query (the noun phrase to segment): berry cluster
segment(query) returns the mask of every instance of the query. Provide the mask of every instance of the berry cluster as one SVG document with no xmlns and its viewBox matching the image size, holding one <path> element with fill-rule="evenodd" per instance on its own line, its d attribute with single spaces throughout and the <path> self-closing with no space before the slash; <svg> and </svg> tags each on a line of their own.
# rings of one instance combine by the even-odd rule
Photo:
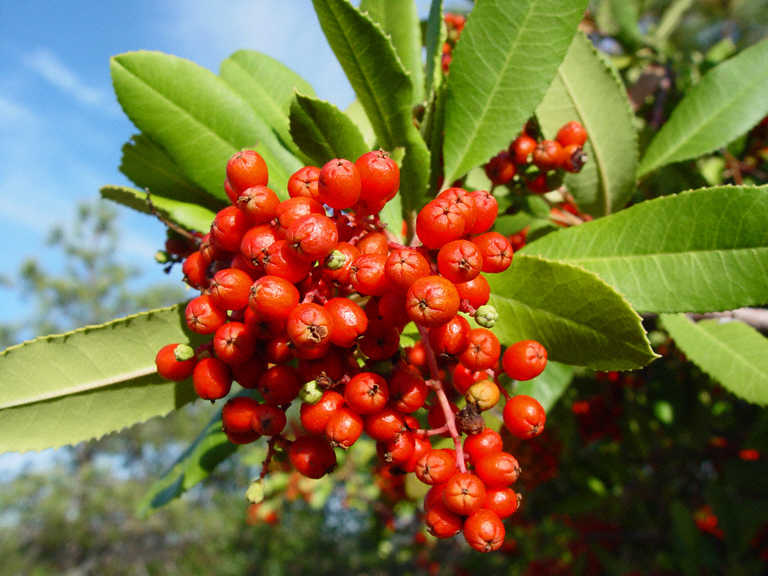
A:
<svg viewBox="0 0 768 576">
<path fill-rule="evenodd" d="M 500 434 L 486 427 L 481 414 L 505 398 L 503 417 L 507 429 L 521 439 L 542 433 L 546 414 L 537 400 L 525 395 L 510 396 L 498 383 L 502 371 L 514 380 L 528 380 L 543 372 L 548 357 L 543 345 L 530 339 L 504 349 L 491 329 L 499 315 L 488 303 L 491 289 L 483 274 L 501 272 L 510 267 L 513 251 L 508 238 L 491 230 L 499 208 L 490 192 L 449 188 L 425 205 L 416 217 L 414 241 L 408 246 L 393 241 L 378 213 L 399 190 L 399 166 L 383 151 L 372 151 L 355 160 L 333 159 L 322 167 L 305 166 L 289 177 L 288 199 L 281 201 L 268 186 L 268 168 L 259 154 L 248 149 L 233 156 L 226 165 L 225 191 L 233 204 L 219 211 L 198 248 L 183 259 L 185 280 L 201 293 L 187 304 L 185 315 L 189 329 L 212 338 L 197 350 L 182 344 L 169 344 L 156 354 L 158 374 L 176 382 L 190 377 L 199 397 L 213 401 L 229 396 L 234 382 L 259 394 L 234 395 L 222 407 L 223 429 L 232 443 L 245 444 L 267 436 L 269 447 L 262 478 L 276 454 L 284 453 L 295 470 L 309 478 L 319 478 L 333 470 L 337 463 L 336 448 L 349 449 L 364 433 L 376 442 L 381 464 L 389 475 L 412 473 L 431 487 L 425 501 L 426 525 L 433 535 L 446 538 L 462 531 L 470 546 L 482 551 L 496 550 L 504 541 L 503 519 L 516 511 L 520 498 L 510 487 L 521 472 L 514 456 L 502 450 Z M 418 345 L 402 349 L 401 334 L 411 323 L 419 330 Z M 300 400 L 299 421 L 288 425 L 287 407 Z M 433 448 L 432 439 L 452 437 L 454 449 Z"/>
<path fill-rule="evenodd" d="M 522 131 L 510 144 L 507 150 L 501 151 L 484 166 L 486 174 L 494 186 L 522 183 L 531 193 L 542 194 L 551 190 L 552 176 L 554 172 L 567 172 L 576 173 L 580 171 L 587 159 L 583 147 L 587 140 L 587 133 L 582 124 L 574 120 L 562 126 L 553 140 L 542 139 L 534 122 L 529 122 Z"/>
<path fill-rule="evenodd" d="M 466 16 L 455 13 L 446 13 L 443 18 L 446 25 L 447 37 L 442 47 L 441 66 L 444 73 L 448 73 L 452 57 L 452 53 L 459 38 L 466 22 Z"/>
</svg>

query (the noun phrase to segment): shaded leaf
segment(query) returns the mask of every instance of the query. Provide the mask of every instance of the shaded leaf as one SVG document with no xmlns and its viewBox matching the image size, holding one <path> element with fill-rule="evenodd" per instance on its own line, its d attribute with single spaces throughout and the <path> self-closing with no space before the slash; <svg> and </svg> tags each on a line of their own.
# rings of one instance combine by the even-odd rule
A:
<svg viewBox="0 0 768 576">
<path fill-rule="evenodd" d="M 311 85 L 299 75 L 278 61 L 265 54 L 251 50 L 239 50 L 220 64 L 220 75 L 251 107 L 256 115 L 261 117 L 271 129 L 275 131 L 284 145 L 289 148 L 292 144 L 289 131 L 288 115 L 294 91 L 314 97 L 315 93 Z"/>
<path fill-rule="evenodd" d="M 296 93 L 290 108 L 290 134 L 301 151 L 319 167 L 333 159 L 342 158 L 355 162 L 359 156 L 367 152 L 368 148 L 358 127 L 347 115 L 331 103 Z"/>
<path fill-rule="evenodd" d="M 573 367 L 551 361 L 548 361 L 544 372 L 535 378 L 527 381 L 517 382 L 513 391 L 514 394 L 524 394 L 533 397 L 540 402 L 547 413 L 551 410 L 570 384 L 573 379 L 574 371 Z"/>
<path fill-rule="evenodd" d="M 714 320 L 706 320 L 694 322 L 686 316 L 681 314 L 675 315 L 665 314 L 660 317 L 664 327 L 687 358 L 727 389 L 743 399 L 763 406 L 768 405 L 768 339 L 748 324 L 739 321 L 721 322 Z"/>
<path fill-rule="evenodd" d="M 643 176 L 664 165 L 697 157 L 711 152 L 728 144 L 757 124 L 768 112 L 768 68 L 764 65 L 768 58 L 768 40 L 763 40 L 713 68 L 694 86 L 688 91 L 683 99 L 674 109 L 671 116 L 655 136 L 645 152 L 638 169 L 638 176 Z"/>
<path fill-rule="evenodd" d="M 624 295 L 636 310 L 647 312 L 704 312 L 768 303 L 768 191 L 768 187 L 723 187 L 695 190 L 647 201 L 607 217 L 548 235 L 529 244 L 521 251 L 580 266 L 597 274 Z"/>
<path fill-rule="evenodd" d="M 447 36 L 447 30 L 444 20 L 442 0 L 432 0 L 425 31 L 426 62 L 425 69 L 427 95 L 431 98 L 431 94 L 437 91 L 442 79 L 442 70 L 441 66 L 442 56 L 442 48 Z"/>
<path fill-rule="evenodd" d="M 237 450 L 238 445 L 229 441 L 222 428 L 220 408 L 211 419 L 206 427 L 182 454 L 177 459 L 151 486 L 137 508 L 137 515 L 146 518 L 203 480 L 222 462 Z"/>
<path fill-rule="evenodd" d="M 396 54 L 390 40 L 367 14 L 363 14 L 346 0 L 312 0 L 323 31 L 368 117 L 381 147 L 391 153 L 400 146 L 406 150 L 401 169 L 401 196 L 404 210 L 411 211 L 421 206 L 427 188 L 429 175 L 429 151 L 417 128 L 413 124 L 411 103 L 413 94 L 411 79 Z"/>
<path fill-rule="evenodd" d="M 567 51 L 586 6 L 586 0 L 523 0 L 514 2 L 481 2 L 474 7 L 454 51 L 447 80 L 448 90 L 445 117 L 445 137 L 443 146 L 445 182 L 451 182 L 476 166 L 484 163 L 502 149 L 518 134 L 543 97 Z"/>
<path fill-rule="evenodd" d="M 144 134 L 138 134 L 122 147 L 122 156 L 120 171 L 124 174 L 137 186 L 143 189 L 149 189 L 151 193 L 171 199 L 186 202 L 192 202 L 216 211 L 224 207 L 224 202 L 193 183 L 185 176 L 183 172 L 166 153 L 166 152 Z"/>
<path fill-rule="evenodd" d="M 156 212 L 169 221 L 178 225 L 187 230 L 205 233 L 209 230 L 216 213 L 195 203 L 183 202 L 151 193 L 151 200 Z M 147 214 L 153 214 L 147 202 L 147 193 L 127 187 L 107 185 L 102 187 L 100 191 L 102 197 L 114 201 L 138 211 Z"/>
<path fill-rule="evenodd" d="M 284 188 L 289 175 L 300 167 L 300 162 L 282 146 L 275 135 L 261 119 L 255 115 L 249 105 L 218 76 L 190 61 L 158 52 L 140 51 L 118 55 L 111 59 L 112 80 L 119 102 L 128 116 L 141 131 L 163 148 L 188 178 L 219 199 L 226 201 L 223 185 L 226 162 L 236 152 L 245 148 L 253 148 L 263 156 L 270 170 L 270 187 Z"/>
<path fill-rule="evenodd" d="M 611 66 L 582 32 L 574 36 L 567 54 L 536 113 L 546 137 L 552 139 L 563 124 L 576 119 L 586 128 L 589 138 L 585 148 L 588 158 L 587 163 L 578 174 L 565 174 L 564 182 L 574 196 L 581 211 L 597 216 L 609 214 L 625 206 L 631 197 L 635 187 L 635 174 L 638 162 L 638 140 L 634 116 L 623 83 Z"/>
<path fill-rule="evenodd" d="M 412 104 L 416 105 L 424 100 L 424 67 L 422 61 L 422 51 L 423 43 L 421 35 L 421 28 L 416 3 L 411 0 L 362 0 L 359 7 L 361 12 L 367 12 L 371 19 L 379 25 L 385 34 L 389 35 L 396 54 L 402 63 L 404 68 L 410 75 L 413 89 Z"/>
<path fill-rule="evenodd" d="M 57 447 L 99 437 L 157 416 L 164 415 L 192 401 L 197 397 L 189 380 L 179 383 L 167 382 L 157 375 L 154 360 L 159 349 L 166 344 L 178 342 L 197 346 L 203 339 L 188 332 L 184 319 L 184 305 L 178 305 L 123 318 L 100 326 L 88 327 L 64 334 L 44 337 L 9 348 L 0 354 L 0 381 L 6 383 L 0 390 L 0 451 L 23 451 Z"/>
<path fill-rule="evenodd" d="M 623 370 L 639 368 L 655 358 L 639 317 L 620 294 L 593 274 L 579 267 L 516 253 L 509 269 L 504 273 L 487 275 L 491 290 L 490 304 L 496 307 L 499 317 L 494 331 L 504 345 L 508 345 L 523 339 L 536 339 L 545 346 L 551 359 L 566 364 L 584 366 L 600 370 Z"/>
</svg>

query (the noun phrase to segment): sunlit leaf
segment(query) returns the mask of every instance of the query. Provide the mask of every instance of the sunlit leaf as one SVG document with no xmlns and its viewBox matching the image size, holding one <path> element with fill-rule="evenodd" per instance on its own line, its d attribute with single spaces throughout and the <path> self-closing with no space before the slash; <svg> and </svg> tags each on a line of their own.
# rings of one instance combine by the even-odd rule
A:
<svg viewBox="0 0 768 576">
<path fill-rule="evenodd" d="M 586 128 L 589 138 L 585 147 L 587 162 L 578 174 L 565 174 L 564 182 L 574 197 L 580 210 L 595 216 L 602 216 L 616 211 L 626 205 L 635 187 L 635 173 L 638 162 L 638 142 L 634 116 L 622 81 L 584 34 L 578 33 L 574 37 L 568 52 L 542 102 L 536 111 L 545 136 L 551 139 L 564 124 L 572 120 L 579 121 Z"/>
<path fill-rule="evenodd" d="M 643 202 L 610 216 L 551 234 L 528 245 L 521 251 L 580 266 L 597 274 L 624 295 L 636 310 L 647 312 L 702 312 L 765 304 L 768 296 L 768 187 L 725 187 L 696 190 Z"/>
<path fill-rule="evenodd" d="M 763 40 L 713 68 L 694 86 L 686 94 L 648 146 L 638 169 L 638 175 L 643 176 L 664 165 L 697 157 L 711 152 L 728 144 L 757 124 L 768 112 L 768 68 L 764 65 L 768 58 L 768 40 Z"/>
<path fill-rule="evenodd" d="M 452 182 L 475 166 L 484 163 L 509 144 L 520 131 L 543 97 L 564 57 L 587 4 L 586 0 L 523 0 L 514 2 L 480 2 L 474 7 L 453 53 L 447 81 L 448 90 L 445 117 L 445 138 L 443 146 L 445 182 Z"/>
<path fill-rule="evenodd" d="M 9 348 L 0 354 L 0 381 L 4 383 L 0 390 L 0 451 L 28 451 L 73 444 L 102 436 L 179 408 L 197 397 L 190 381 L 176 383 L 164 381 L 157 373 L 154 360 L 159 348 L 170 343 L 189 343 L 196 347 L 202 338 L 189 332 L 183 317 L 184 307 L 180 305 L 131 316 L 98 326 L 88 327 L 64 334 L 44 337 Z"/>
<path fill-rule="evenodd" d="M 190 231 L 196 231 L 204 233 L 208 231 L 216 213 L 195 203 L 183 202 L 151 193 L 150 198 L 156 214 L 161 216 L 166 220 Z M 148 196 L 146 192 L 137 190 L 127 187 L 106 185 L 100 189 L 101 197 L 114 201 L 143 213 L 154 215 L 147 200 Z"/>
<path fill-rule="evenodd" d="M 759 332 L 747 324 L 739 321 L 723 322 L 716 320 L 705 320 L 694 322 L 686 316 L 665 314 L 661 316 L 662 324 L 688 359 L 734 394 L 746 400 L 763 406 L 768 405 L 768 339 Z"/>
<path fill-rule="evenodd" d="M 300 167 L 300 163 L 280 142 L 264 121 L 255 114 L 247 102 L 230 88 L 220 77 L 190 61 L 158 52 L 138 51 L 112 57 L 111 69 L 114 88 L 123 110 L 140 130 L 163 148 L 189 179 L 216 197 L 226 201 L 223 185 L 226 162 L 236 152 L 245 148 L 255 148 L 264 158 L 270 170 L 270 186 L 284 188 L 288 176 Z"/>
<path fill-rule="evenodd" d="M 655 358 L 639 317 L 620 294 L 593 274 L 579 267 L 516 253 L 509 269 L 504 273 L 486 275 L 492 290 L 490 303 L 496 307 L 500 317 L 493 329 L 502 343 L 508 345 L 523 339 L 536 339 L 545 346 L 551 359 L 558 362 L 602 370 L 622 370 L 640 368 Z"/>
</svg>

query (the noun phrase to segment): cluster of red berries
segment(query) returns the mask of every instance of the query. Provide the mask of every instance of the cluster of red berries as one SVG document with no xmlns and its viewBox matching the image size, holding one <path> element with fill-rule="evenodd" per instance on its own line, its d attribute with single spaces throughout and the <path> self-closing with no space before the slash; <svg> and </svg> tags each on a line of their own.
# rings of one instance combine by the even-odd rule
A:
<svg viewBox="0 0 768 576">
<path fill-rule="evenodd" d="M 446 25 L 447 35 L 446 39 L 442 46 L 441 65 L 443 72 L 447 74 L 449 69 L 452 58 L 452 53 L 459 38 L 466 22 L 466 16 L 455 13 L 445 13 L 444 20 Z"/>
<path fill-rule="evenodd" d="M 504 424 L 518 437 L 529 438 L 542 432 L 546 414 L 537 400 L 523 394 L 510 397 L 497 381 L 502 371 L 515 380 L 528 380 L 543 372 L 548 356 L 540 343 L 528 339 L 509 346 L 502 355 L 500 342 L 491 329 L 499 315 L 489 303 L 490 288 L 482 273 L 502 272 L 510 266 L 513 254 L 508 238 L 491 230 L 499 209 L 491 193 L 448 187 L 417 214 L 412 246 L 396 243 L 378 216 L 381 209 L 399 191 L 399 166 L 382 150 L 365 153 L 354 162 L 335 158 L 321 167 L 305 166 L 289 177 L 288 199 L 281 201 L 268 186 L 268 168 L 258 153 L 248 150 L 235 154 L 227 163 L 225 189 L 233 204 L 219 211 L 197 249 L 184 258 L 182 267 L 187 284 L 201 292 L 187 304 L 185 315 L 189 329 L 212 338 L 196 350 L 184 344 L 165 345 L 156 356 L 158 373 L 177 382 L 190 377 L 199 397 L 213 401 L 229 396 L 233 382 L 258 392 L 261 399 L 246 394 L 229 397 L 222 409 L 223 429 L 233 443 L 244 444 L 268 436 L 268 454 L 262 475 L 275 455 L 284 452 L 293 468 L 308 478 L 319 478 L 336 468 L 336 448 L 348 449 L 365 433 L 376 442 L 381 462 L 393 474 L 413 473 L 432 487 L 425 503 L 427 528 L 436 536 L 447 537 L 462 531 L 470 545 L 483 552 L 499 548 L 504 539 L 503 519 L 518 507 L 518 496 L 509 486 L 521 473 L 514 456 L 502 451 L 500 434 L 485 427 L 481 412 L 495 406 L 504 394 Z M 411 361 L 401 346 L 401 333 L 411 322 L 419 329 L 423 361 Z M 433 449 L 431 438 L 453 437 L 455 449 Z M 300 399 L 299 422 L 288 425 L 287 408 Z M 471 328 L 467 316 L 474 318 L 479 327 Z M 442 386 L 450 372 L 452 387 Z M 457 408 L 460 395 L 466 406 Z"/>
<path fill-rule="evenodd" d="M 511 142 L 507 150 L 501 151 L 484 166 L 486 174 L 494 186 L 523 184 L 530 193 L 541 194 L 551 191 L 552 173 L 560 171 L 575 173 L 580 171 L 587 159 L 583 147 L 587 140 L 587 133 L 582 124 L 574 120 L 562 126 L 553 140 L 542 139 L 534 122 L 528 123 L 521 133 Z"/>
</svg>

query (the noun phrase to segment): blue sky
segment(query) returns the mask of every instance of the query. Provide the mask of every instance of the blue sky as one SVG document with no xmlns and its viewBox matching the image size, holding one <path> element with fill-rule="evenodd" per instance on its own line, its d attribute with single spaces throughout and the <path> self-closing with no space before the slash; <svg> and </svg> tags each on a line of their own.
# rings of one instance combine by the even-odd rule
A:
<svg viewBox="0 0 768 576">
<path fill-rule="evenodd" d="M 121 147 L 136 131 L 114 99 L 109 72 L 109 56 L 138 49 L 157 50 L 187 58 L 216 72 L 221 61 L 239 48 L 256 49 L 278 59 L 312 83 L 318 96 L 345 108 L 354 95 L 320 30 L 309 0 L 82 0 L 78 2 L 54 2 L 39 0 L 3 0 L 0 4 L 0 240 L 5 248 L 0 259 L 0 276 L 14 277 L 25 258 L 38 257 L 47 268 L 56 269 L 56 253 L 44 245 L 51 227 L 74 221 L 78 201 L 97 199 L 103 184 L 131 185 L 118 169 Z M 155 220 L 120 207 L 120 225 L 124 240 L 118 257 L 123 263 L 141 267 L 145 283 L 168 280 L 152 257 L 165 240 L 164 226 Z M 0 454 L 0 481 L 8 480 L 23 466 L 49 466 L 52 450 L 36 454 Z M 32 314 L 29 301 L 0 286 L 0 323 L 16 322 Z M 417 0 L 420 14 L 426 16 L 430 0 Z M 178 271 L 173 280 L 182 279 Z"/>
<path fill-rule="evenodd" d="M 239 48 L 255 49 L 274 57 L 307 78 L 319 96 L 343 107 L 350 103 L 354 95 L 320 30 L 310 0 L 85 0 L 78 2 L 54 2 L 38 0 L 3 0 L 0 4 L 0 206 L 0 237 L 5 247 L 0 263 L 0 276 L 14 277 L 24 259 L 35 256 L 55 270 L 56 253 L 44 245 L 51 226 L 73 222 L 78 201 L 96 199 L 103 184 L 131 185 L 118 170 L 121 147 L 136 131 L 114 99 L 109 72 L 109 56 L 132 50 L 151 49 L 185 57 L 216 72 L 221 61 Z M 120 223 L 124 241 L 118 256 L 125 264 L 141 266 L 144 283 L 168 280 L 152 257 L 164 240 L 164 227 L 153 219 L 120 207 Z M 0 323 L 16 321 L 31 314 L 30 302 L 1 287 Z M 427 13 L 429 0 L 416 2 L 422 15 Z"/>
</svg>

